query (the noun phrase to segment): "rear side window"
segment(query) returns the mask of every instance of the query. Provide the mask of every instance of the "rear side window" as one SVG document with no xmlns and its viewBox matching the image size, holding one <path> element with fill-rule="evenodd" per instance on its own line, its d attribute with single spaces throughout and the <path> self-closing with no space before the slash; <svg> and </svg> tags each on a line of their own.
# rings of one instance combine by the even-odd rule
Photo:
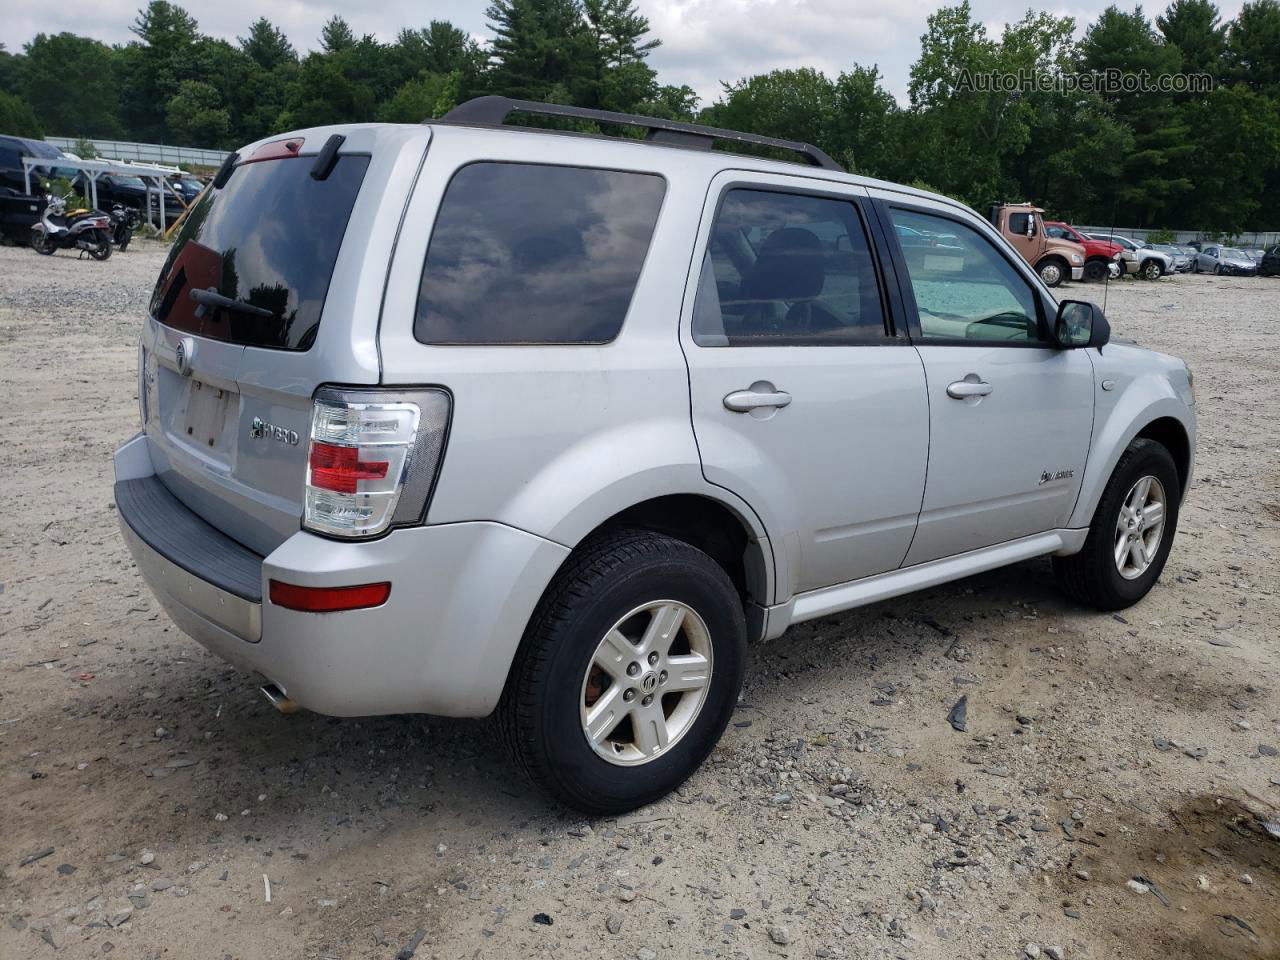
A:
<svg viewBox="0 0 1280 960">
<path fill-rule="evenodd" d="M 695 343 L 705 347 L 848 345 L 882 341 L 885 336 L 884 316 L 870 246 L 856 206 L 849 200 L 749 189 L 731 189 L 722 200 L 705 253 L 691 329 Z"/>
<path fill-rule="evenodd" d="M 430 344 L 604 343 L 614 339 L 622 327 L 649 246 L 665 190 L 665 181 L 657 175 L 550 165 L 480 162 L 463 167 L 451 180 L 441 204 L 423 268 L 414 329 L 417 340 Z"/>
<path fill-rule="evenodd" d="M 163 268 L 151 302 L 152 315 L 162 324 L 202 336 L 249 346 L 306 351 L 315 340 L 328 287 L 348 221 L 370 160 L 367 156 L 341 155 L 326 180 L 314 180 L 310 175 L 315 157 L 301 156 L 246 163 L 236 168 L 222 190 L 209 191 L 188 216 Z M 249 306 L 247 310 L 197 304 L 190 296 L 191 289 L 210 290 Z"/>
</svg>

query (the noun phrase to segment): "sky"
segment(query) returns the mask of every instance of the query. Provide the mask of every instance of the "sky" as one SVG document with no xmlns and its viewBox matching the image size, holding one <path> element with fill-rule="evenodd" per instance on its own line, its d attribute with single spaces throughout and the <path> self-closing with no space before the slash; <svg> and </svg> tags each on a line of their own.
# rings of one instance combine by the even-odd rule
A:
<svg viewBox="0 0 1280 960">
<path fill-rule="evenodd" d="M 691 85 L 706 106 L 718 96 L 722 82 L 781 68 L 812 66 L 834 76 L 854 64 L 879 65 L 887 89 L 905 103 L 910 64 L 916 59 L 927 15 L 942 4 L 937 0 L 915 3 L 905 0 L 636 0 L 662 45 L 649 56 L 663 83 Z M 401 28 L 425 26 L 431 19 L 446 19 L 480 39 L 488 37 L 485 14 L 488 0 L 361 0 L 359 4 L 304 0 L 283 0 L 267 6 L 253 0 L 178 0 L 198 21 L 203 33 L 234 41 L 263 12 L 286 33 L 300 52 L 317 47 L 322 24 L 335 13 L 345 16 L 357 34 L 371 33 L 383 40 L 392 40 Z M 0 23 L 0 43 L 15 53 L 38 33 L 75 32 L 113 44 L 132 40 L 129 28 L 144 0 L 100 0 L 59 3 L 48 0 L 4 0 L 8 12 Z M 1006 22 L 1022 17 L 1032 0 L 970 0 L 974 12 L 996 36 Z M 1071 0 L 1043 7 L 1050 13 L 1075 16 L 1080 30 L 1109 4 L 1107 0 Z M 1238 12 L 1240 0 L 1221 2 L 1225 20 Z M 1164 9 L 1161 0 L 1153 0 L 1145 6 L 1150 16 Z"/>
</svg>

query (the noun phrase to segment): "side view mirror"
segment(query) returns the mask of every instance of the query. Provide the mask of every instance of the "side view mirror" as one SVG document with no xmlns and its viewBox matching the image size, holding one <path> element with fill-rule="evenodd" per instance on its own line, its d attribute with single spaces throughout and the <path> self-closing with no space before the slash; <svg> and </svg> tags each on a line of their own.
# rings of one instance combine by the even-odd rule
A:
<svg viewBox="0 0 1280 960">
<path fill-rule="evenodd" d="M 1026 230 L 1026 236 L 1029 238 L 1035 237 L 1036 233 L 1035 220 L 1028 218 Z"/>
<path fill-rule="evenodd" d="M 1086 347 L 1102 348 L 1110 339 L 1110 327 L 1101 308 L 1094 303 L 1077 300 L 1062 300 L 1059 305 L 1053 332 L 1055 342 L 1060 348 L 1067 349 Z"/>
</svg>

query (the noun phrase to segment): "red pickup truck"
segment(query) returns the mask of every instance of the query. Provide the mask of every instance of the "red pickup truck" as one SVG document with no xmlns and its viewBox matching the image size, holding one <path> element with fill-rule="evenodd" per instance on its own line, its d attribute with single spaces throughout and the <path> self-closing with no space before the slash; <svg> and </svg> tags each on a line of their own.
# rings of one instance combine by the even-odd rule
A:
<svg viewBox="0 0 1280 960">
<path fill-rule="evenodd" d="M 1059 239 L 1072 241 L 1083 245 L 1085 249 L 1085 261 L 1083 277 L 1084 281 L 1097 282 L 1106 279 L 1110 270 L 1110 263 L 1120 263 L 1120 269 L 1124 270 L 1124 264 L 1115 258 L 1124 251 L 1120 245 L 1112 242 L 1094 239 L 1083 234 L 1064 222 L 1046 220 L 1044 224 L 1046 233 L 1050 236 Z"/>
</svg>

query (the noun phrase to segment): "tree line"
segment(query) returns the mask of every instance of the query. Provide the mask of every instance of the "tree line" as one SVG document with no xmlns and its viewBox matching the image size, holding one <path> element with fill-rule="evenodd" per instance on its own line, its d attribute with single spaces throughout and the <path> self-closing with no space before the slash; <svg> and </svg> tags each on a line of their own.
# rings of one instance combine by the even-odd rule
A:
<svg viewBox="0 0 1280 960">
<path fill-rule="evenodd" d="M 1277 229 L 1280 216 L 1280 0 L 1251 0 L 1228 22 L 1211 0 L 1175 0 L 1158 16 L 1111 6 L 1078 34 L 1073 18 L 1032 11 L 994 36 L 974 15 L 967 0 L 929 15 L 903 106 L 887 91 L 878 67 L 854 64 L 834 78 L 810 68 L 779 70 L 726 83 L 715 102 L 701 107 L 692 88 L 663 84 L 647 58 L 660 43 L 631 0 L 493 0 L 486 13 L 490 34 L 483 46 L 446 20 L 400 31 L 393 43 L 358 34 L 338 15 L 323 25 L 316 49 L 300 54 L 276 25 L 261 17 L 234 43 L 201 34 L 194 17 L 168 0 L 152 0 L 133 23 L 134 41 L 113 46 L 69 33 L 37 35 L 19 54 L 0 49 L 0 133 L 112 138 L 227 149 L 279 131 L 329 123 L 374 121 L 421 122 L 473 96 L 488 93 L 701 122 L 817 144 L 854 172 L 929 187 L 979 207 L 1000 200 L 1033 200 L 1060 217 L 1098 224 L 1186 228 L 1225 233 Z M 1147 89 L 1121 83 L 1093 90 L 1068 81 L 1109 70 L 1149 80 Z M 1209 78 L 1206 85 L 1160 88 L 1158 78 L 1181 74 Z M 975 78 L 1038 77 L 1038 83 L 982 84 Z"/>
</svg>

